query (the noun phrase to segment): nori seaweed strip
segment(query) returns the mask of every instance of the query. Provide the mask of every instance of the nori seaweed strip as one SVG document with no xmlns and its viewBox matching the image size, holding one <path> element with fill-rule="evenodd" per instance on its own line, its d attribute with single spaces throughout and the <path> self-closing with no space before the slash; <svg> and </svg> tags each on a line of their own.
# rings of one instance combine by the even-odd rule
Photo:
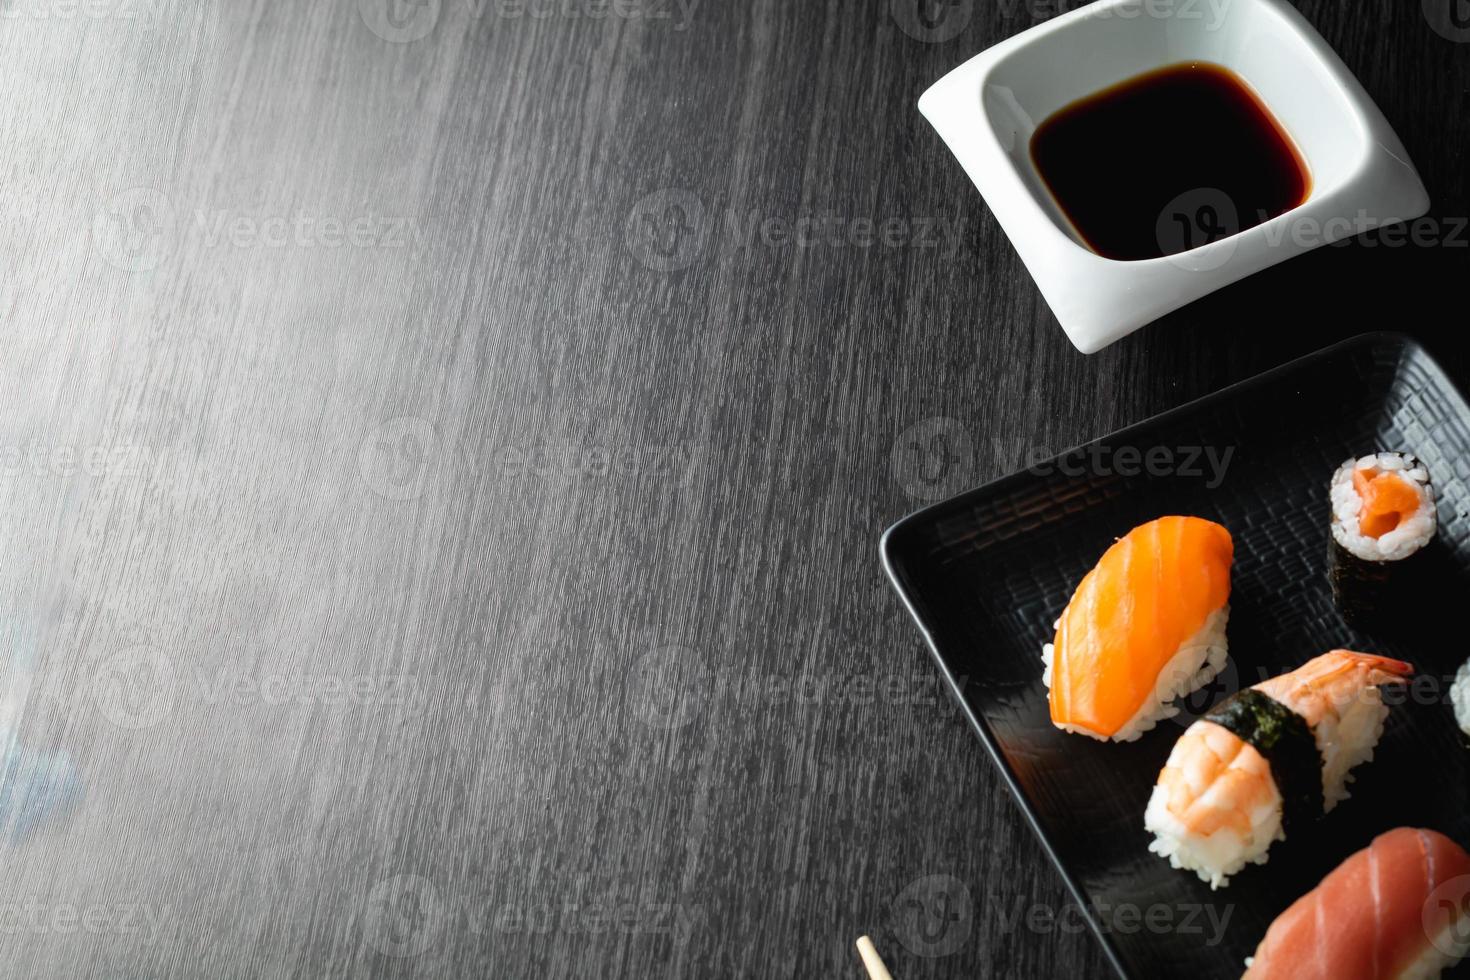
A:
<svg viewBox="0 0 1470 980">
<path fill-rule="evenodd" d="M 1346 623 L 1355 629 L 1372 632 L 1401 626 L 1431 583 L 1424 556 L 1427 548 L 1421 547 L 1403 558 L 1386 561 L 1374 561 L 1359 557 L 1338 541 L 1336 533 L 1338 522 L 1335 514 L 1331 517 L 1328 538 L 1328 576 L 1333 598 Z M 1414 468 L 1425 468 L 1425 464 L 1411 453 L 1402 453 L 1405 464 Z M 1433 481 L 1427 480 L 1423 485 L 1429 491 L 1431 502 L 1436 498 Z"/>
<path fill-rule="evenodd" d="M 1305 825 L 1320 818 L 1324 811 L 1323 782 L 1323 763 L 1313 734 L 1305 719 L 1268 695 L 1253 689 L 1245 689 L 1228 699 L 1205 715 L 1205 719 L 1228 730 L 1257 749 L 1266 758 L 1283 801 L 1283 824 L 1289 836 L 1297 824 Z"/>
<path fill-rule="evenodd" d="M 1422 549 L 1404 558 L 1391 561 L 1373 561 L 1359 558 L 1329 535 L 1328 574 L 1334 600 L 1347 623 L 1354 628 L 1368 630 L 1384 627 L 1403 620 L 1414 598 L 1425 586 L 1423 555 L 1426 549 Z"/>
</svg>

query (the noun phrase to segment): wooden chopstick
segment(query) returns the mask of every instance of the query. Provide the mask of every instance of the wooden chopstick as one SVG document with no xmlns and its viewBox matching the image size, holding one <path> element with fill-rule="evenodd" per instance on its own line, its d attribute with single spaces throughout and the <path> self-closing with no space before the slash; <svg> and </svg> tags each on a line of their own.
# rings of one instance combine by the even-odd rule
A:
<svg viewBox="0 0 1470 980">
<path fill-rule="evenodd" d="M 894 980 L 876 949 L 870 937 L 865 935 L 857 940 L 856 945 L 871 980 Z"/>
</svg>

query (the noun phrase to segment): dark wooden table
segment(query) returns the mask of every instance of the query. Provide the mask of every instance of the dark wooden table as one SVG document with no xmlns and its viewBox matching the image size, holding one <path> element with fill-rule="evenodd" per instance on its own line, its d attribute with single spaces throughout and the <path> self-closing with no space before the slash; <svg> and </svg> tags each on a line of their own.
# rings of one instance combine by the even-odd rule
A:
<svg viewBox="0 0 1470 980">
<path fill-rule="evenodd" d="M 1058 12 L 1050 0 L 884 2 L 604 0 L 3 0 L 0 195 L 0 416 L 5 760 L 0 783 L 7 977 L 857 977 L 853 939 L 872 932 L 899 978 L 1100 976 L 1105 964 L 979 746 L 940 690 L 919 636 L 882 577 L 875 548 L 883 527 L 927 502 L 1363 330 L 1409 331 L 1466 378 L 1467 166 L 1467 32 L 1420 4 L 1301 3 L 1396 125 L 1434 196 L 1440 244 L 1328 247 L 1199 303 L 1089 359 L 1068 345 L 988 210 L 913 106 L 922 89 L 976 51 Z"/>
</svg>

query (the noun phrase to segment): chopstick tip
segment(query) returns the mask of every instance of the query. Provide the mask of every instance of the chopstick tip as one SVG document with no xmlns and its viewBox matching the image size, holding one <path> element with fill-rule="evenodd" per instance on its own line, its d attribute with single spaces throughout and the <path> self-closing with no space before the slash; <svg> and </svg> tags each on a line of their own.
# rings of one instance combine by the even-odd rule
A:
<svg viewBox="0 0 1470 980">
<path fill-rule="evenodd" d="M 894 980 L 879 955 L 871 938 L 867 935 L 863 935 L 856 941 L 856 945 L 871 980 Z"/>
</svg>

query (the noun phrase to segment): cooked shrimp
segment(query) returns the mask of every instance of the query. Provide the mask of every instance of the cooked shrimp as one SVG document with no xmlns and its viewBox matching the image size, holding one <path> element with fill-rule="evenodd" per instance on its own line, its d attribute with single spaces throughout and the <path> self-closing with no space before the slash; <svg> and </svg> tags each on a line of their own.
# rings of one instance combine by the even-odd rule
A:
<svg viewBox="0 0 1470 980">
<path fill-rule="evenodd" d="M 1145 816 L 1145 826 L 1157 836 L 1149 848 L 1218 887 L 1249 862 L 1263 863 L 1272 841 L 1285 838 L 1285 823 L 1296 815 L 1318 816 L 1346 797 L 1351 768 L 1371 757 L 1387 713 L 1378 692 L 1379 685 L 1403 683 L 1414 668 L 1402 661 L 1337 649 L 1319 657 L 1295 671 L 1264 682 L 1225 703 L 1194 724 L 1176 744 L 1160 776 Z"/>
<path fill-rule="evenodd" d="M 1281 802 L 1268 762 L 1255 748 L 1232 733 L 1214 724 L 1198 724 L 1191 727 L 1176 746 L 1158 780 L 1168 811 L 1192 834 L 1208 836 L 1225 826 L 1245 838 L 1252 832 L 1252 815 L 1264 811 L 1279 813 Z"/>
<path fill-rule="evenodd" d="M 1377 686 L 1399 682 L 1413 674 L 1413 665 L 1389 658 L 1343 650 L 1335 650 L 1316 658 L 1297 670 L 1262 682 L 1254 688 L 1288 706 L 1315 730 L 1324 719 L 1339 720 L 1348 708 L 1365 696 L 1376 697 Z"/>
</svg>

